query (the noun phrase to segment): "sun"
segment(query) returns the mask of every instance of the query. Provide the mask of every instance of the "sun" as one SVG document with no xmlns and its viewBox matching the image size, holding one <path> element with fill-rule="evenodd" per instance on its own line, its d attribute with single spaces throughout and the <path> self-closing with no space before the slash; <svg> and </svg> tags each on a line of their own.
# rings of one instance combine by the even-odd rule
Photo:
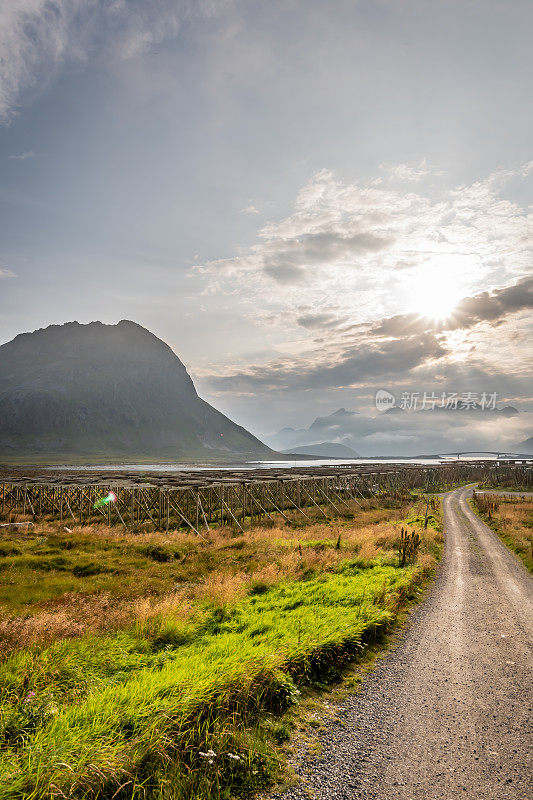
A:
<svg viewBox="0 0 533 800">
<path fill-rule="evenodd" d="M 443 280 L 436 275 L 432 280 L 427 282 L 421 282 L 413 287 L 411 302 L 414 311 L 424 317 L 437 321 L 444 321 L 449 318 L 463 295 L 461 288 L 454 284 L 453 280 L 447 279 Z"/>
<path fill-rule="evenodd" d="M 418 270 L 408 278 L 406 289 L 407 305 L 410 311 L 438 322 L 447 321 L 453 314 L 454 310 L 467 291 L 466 280 L 472 271 L 470 262 L 463 257 L 434 257 L 431 263 L 426 265 L 423 270 Z"/>
</svg>

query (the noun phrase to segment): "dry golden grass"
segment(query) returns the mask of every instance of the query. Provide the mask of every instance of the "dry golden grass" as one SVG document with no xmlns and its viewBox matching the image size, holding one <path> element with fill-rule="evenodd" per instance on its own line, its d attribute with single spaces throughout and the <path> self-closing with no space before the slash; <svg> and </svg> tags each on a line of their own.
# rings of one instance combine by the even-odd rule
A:
<svg viewBox="0 0 533 800">
<path fill-rule="evenodd" d="M 533 572 L 533 500 L 526 496 L 520 497 L 493 495 L 486 493 L 475 493 L 473 500 L 477 509 L 486 522 L 491 526 L 507 545 L 517 553 L 531 572 Z"/>
<path fill-rule="evenodd" d="M 3 616 L 0 620 L 0 652 L 11 650 L 15 647 L 25 647 L 37 644 L 44 645 L 57 639 L 83 635 L 89 631 L 96 632 L 115 630 L 131 622 L 135 616 L 132 602 L 117 602 L 108 594 L 86 596 L 68 595 L 60 598 L 50 605 L 49 609 L 22 616 L 10 617 Z"/>
<path fill-rule="evenodd" d="M 417 563 L 423 570 L 425 574 L 429 574 L 436 568 L 437 560 L 435 556 L 428 553 L 423 553 L 418 555 L 417 559 Z"/>
<path fill-rule="evenodd" d="M 18 647 L 26 647 L 36 644 L 46 645 L 57 639 L 82 635 L 88 628 L 80 621 L 76 621 L 62 610 L 54 612 L 43 612 L 24 618 L 7 619 L 0 621 L 0 652 L 8 652 Z"/>
<path fill-rule="evenodd" d="M 201 584 L 195 587 L 195 596 L 199 599 L 204 599 L 213 601 L 220 605 L 224 605 L 236 602 L 246 594 L 250 578 L 247 574 L 242 572 L 232 573 L 217 571 L 206 577 Z"/>
</svg>

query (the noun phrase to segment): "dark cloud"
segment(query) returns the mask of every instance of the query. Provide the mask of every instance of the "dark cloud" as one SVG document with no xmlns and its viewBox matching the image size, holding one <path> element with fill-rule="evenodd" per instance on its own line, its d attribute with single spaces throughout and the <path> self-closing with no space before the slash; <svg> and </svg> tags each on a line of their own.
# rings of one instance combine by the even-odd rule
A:
<svg viewBox="0 0 533 800">
<path fill-rule="evenodd" d="M 428 333 L 421 336 L 411 336 L 400 339 L 377 343 L 369 341 L 356 342 L 346 350 L 339 364 L 313 371 L 311 385 L 344 385 L 363 384 L 376 379 L 382 379 L 388 376 L 393 380 L 431 360 L 438 359 L 446 355 L 446 351 L 433 334 Z"/>
<path fill-rule="evenodd" d="M 372 330 L 374 334 L 378 336 L 395 337 L 400 337 L 418 334 L 422 334 L 427 331 L 435 328 L 435 323 L 427 318 L 422 317 L 417 313 L 408 313 L 410 314 L 397 315 L 389 318 L 385 318 L 376 322 Z"/>
<path fill-rule="evenodd" d="M 533 308 L 533 277 L 526 277 L 512 286 L 494 290 L 493 292 L 485 292 L 460 301 L 453 313 L 450 323 L 449 329 L 463 329 L 470 328 L 481 322 L 491 322 L 499 325 L 507 315 L 521 311 Z"/>
<path fill-rule="evenodd" d="M 306 272 L 303 266 L 297 266 L 282 258 L 269 260 L 264 266 L 263 269 L 265 273 L 278 282 L 282 284 L 295 284 L 304 283 L 306 276 Z"/>
<path fill-rule="evenodd" d="M 263 271 L 276 281 L 287 284 L 303 282 L 306 275 L 306 267 L 329 263 L 363 254 L 378 252 L 388 247 L 393 241 L 391 237 L 368 232 L 361 232 L 350 235 L 342 235 L 337 232 L 323 232 L 298 238 L 274 240 L 267 245 L 263 258 Z"/>
<path fill-rule="evenodd" d="M 304 313 L 295 320 L 300 326 L 309 329 L 319 329 L 333 327 L 339 323 L 339 319 L 336 315 L 329 313 Z"/>
<path fill-rule="evenodd" d="M 422 336 L 414 336 L 394 340 L 378 342 L 361 338 L 351 342 L 339 353 L 334 363 L 307 363 L 295 368 L 284 362 L 275 363 L 264 367 L 259 367 L 230 376 L 212 378 L 209 383 L 216 389 L 228 391 L 253 390 L 293 390 L 327 388 L 337 388 L 356 385 L 363 385 L 369 381 L 382 380 L 396 381 L 400 377 L 431 360 L 442 358 L 446 352 L 433 334 L 428 333 Z"/>
</svg>

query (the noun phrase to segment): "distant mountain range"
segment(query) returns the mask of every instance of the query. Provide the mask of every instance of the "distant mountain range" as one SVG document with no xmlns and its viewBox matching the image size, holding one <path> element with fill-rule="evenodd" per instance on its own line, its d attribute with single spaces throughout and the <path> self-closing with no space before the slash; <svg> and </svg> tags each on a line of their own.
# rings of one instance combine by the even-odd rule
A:
<svg viewBox="0 0 533 800">
<path fill-rule="evenodd" d="M 531 439 L 516 446 L 517 432 L 529 430 L 528 412 L 521 413 L 512 406 L 484 410 L 479 406 L 472 408 L 439 408 L 409 411 L 396 406 L 370 415 L 341 408 L 329 415 L 317 417 L 308 428 L 285 428 L 265 439 L 271 446 L 284 452 L 333 456 L 333 448 L 346 448 L 350 454 L 359 453 L 365 457 L 388 456 L 413 456 L 425 453 L 442 453 L 464 451 L 484 451 L 507 450 L 513 452 L 532 452 Z M 341 451 L 343 456 L 348 457 L 347 451 Z"/>
<path fill-rule="evenodd" d="M 161 460 L 200 459 L 269 458 L 276 454 L 244 428 L 236 424 L 199 397 L 185 367 L 169 346 L 138 324 L 124 320 L 113 326 L 95 322 L 85 325 L 74 322 L 22 334 L 0 348 L 0 462 L 8 460 L 49 461 L 116 459 Z"/>
</svg>

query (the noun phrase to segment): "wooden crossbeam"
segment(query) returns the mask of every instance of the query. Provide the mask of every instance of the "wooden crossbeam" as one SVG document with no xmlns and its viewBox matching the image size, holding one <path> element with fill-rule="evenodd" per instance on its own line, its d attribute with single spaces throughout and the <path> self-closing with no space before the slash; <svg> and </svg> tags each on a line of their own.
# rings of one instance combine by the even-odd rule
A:
<svg viewBox="0 0 533 800">
<path fill-rule="evenodd" d="M 280 513 L 282 517 L 283 516 L 286 521 L 291 522 L 290 518 L 280 509 L 278 507 L 275 503 L 270 494 L 269 490 L 265 485 L 265 492 L 270 501 L 278 513 Z"/>
<path fill-rule="evenodd" d="M 232 511 L 230 507 L 224 499 L 222 499 L 222 502 L 225 506 L 236 524 L 241 531 L 244 532 L 243 528 L 242 527 L 236 518 Z"/>
<path fill-rule="evenodd" d="M 168 498 L 169 502 L 180 517 L 193 531 L 203 539 L 206 539 L 200 533 L 184 515 L 181 510 L 178 506 L 177 503 L 171 500 L 171 495 L 169 491 Z"/>
<path fill-rule="evenodd" d="M 249 495 L 251 498 L 261 510 L 264 514 L 265 513 L 272 522 L 275 522 L 274 518 L 271 515 L 262 505 L 252 492 L 249 492 Z"/>
<path fill-rule="evenodd" d="M 304 491 L 307 495 L 308 497 L 311 501 L 313 505 L 317 507 L 323 516 L 327 519 L 329 518 L 322 508 L 315 500 L 310 492 L 304 486 Z"/>
<path fill-rule="evenodd" d="M 311 522 L 311 520 L 299 506 L 291 499 L 289 495 L 285 493 L 282 487 L 284 483 L 281 483 L 280 490 L 293 506 L 310 522 Z"/>
</svg>

